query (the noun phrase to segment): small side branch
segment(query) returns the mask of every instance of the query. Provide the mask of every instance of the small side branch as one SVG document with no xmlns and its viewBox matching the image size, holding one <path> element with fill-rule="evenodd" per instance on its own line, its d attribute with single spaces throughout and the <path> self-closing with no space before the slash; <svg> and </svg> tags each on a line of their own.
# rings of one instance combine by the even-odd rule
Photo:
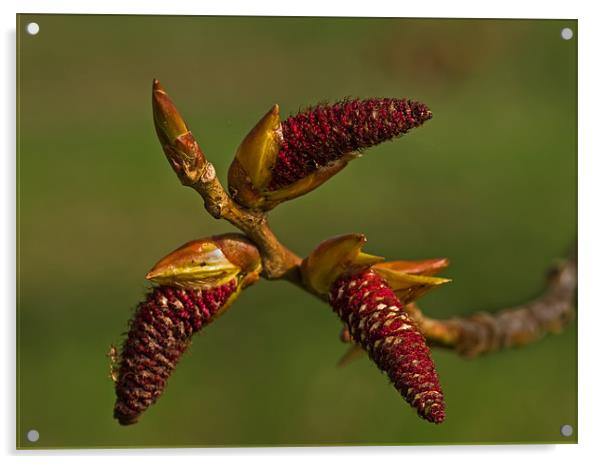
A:
<svg viewBox="0 0 602 464">
<path fill-rule="evenodd" d="M 263 266 L 262 275 L 268 279 L 277 279 L 282 277 L 299 264 L 301 259 L 284 246 L 280 242 L 271 230 L 266 213 L 247 210 L 239 206 L 228 194 L 217 177 L 216 172 L 212 164 L 201 154 L 198 159 L 202 160 L 196 167 L 201 174 L 197 176 L 193 176 L 183 175 L 176 171 L 183 185 L 190 186 L 202 196 L 206 210 L 216 219 L 225 219 L 247 235 L 258 247 L 262 256 Z"/>
</svg>

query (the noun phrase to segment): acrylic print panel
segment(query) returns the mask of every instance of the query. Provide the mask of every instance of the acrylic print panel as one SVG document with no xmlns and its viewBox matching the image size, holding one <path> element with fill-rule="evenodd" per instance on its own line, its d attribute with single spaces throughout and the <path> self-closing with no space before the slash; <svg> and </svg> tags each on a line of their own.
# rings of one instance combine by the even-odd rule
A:
<svg viewBox="0 0 602 464">
<path fill-rule="evenodd" d="M 18 15 L 18 378 L 17 439 L 19 448 L 156 447 L 505 443 L 573 443 L 577 442 L 576 381 L 575 266 L 565 259 L 576 246 L 576 106 L 577 22 L 573 20 L 490 20 L 24 15 Z M 188 241 L 236 230 L 225 221 L 212 219 L 195 189 L 183 188 L 168 161 L 189 163 L 178 171 L 183 180 L 212 178 L 186 132 L 189 128 L 226 189 L 228 169 L 244 136 L 277 102 L 283 122 L 279 136 L 277 115 L 272 111 L 239 151 L 237 161 L 247 174 L 230 179 L 238 200 L 257 210 L 239 209 L 248 220 L 275 197 L 286 200 L 300 185 L 343 165 L 352 150 L 364 154 L 312 192 L 274 207 L 269 222 L 280 242 L 304 258 L 323 240 L 340 234 L 365 233 L 364 252 L 391 260 L 449 259 L 449 268 L 441 269 L 443 261 L 365 269 L 374 281 L 340 275 L 353 261 L 357 246 L 345 241 L 347 262 L 327 254 L 336 244 L 317 252 L 303 288 L 281 279 L 261 279 L 249 286 L 215 323 L 205 326 L 245 278 L 248 284 L 258 271 L 254 245 L 212 240 L 193 244 L 154 269 L 155 284 L 144 278 L 159 259 Z M 288 279 L 300 280 L 294 257 L 277 266 L 282 249 L 264 255 L 264 277 L 292 267 Z M 348 301 L 336 300 L 340 316 L 331 309 L 326 292 L 335 286 Z M 363 348 L 342 367 L 336 363 L 356 340 Z M 401 303 L 436 285 L 415 306 Z M 352 280 L 375 291 L 372 296 L 353 291 Z M 121 422 L 138 422 L 124 427 L 113 416 L 117 395 Z M 155 131 L 151 98 L 154 94 L 160 141 Z M 341 342 L 342 317 L 351 330 Z M 267 236 L 249 228 L 257 244 Z M 446 283 L 426 274 L 435 272 L 453 281 Z M 139 305 L 154 285 L 154 299 Z M 187 123 L 179 120 L 167 94 Z M 197 190 L 209 195 L 201 180 Z"/>
</svg>

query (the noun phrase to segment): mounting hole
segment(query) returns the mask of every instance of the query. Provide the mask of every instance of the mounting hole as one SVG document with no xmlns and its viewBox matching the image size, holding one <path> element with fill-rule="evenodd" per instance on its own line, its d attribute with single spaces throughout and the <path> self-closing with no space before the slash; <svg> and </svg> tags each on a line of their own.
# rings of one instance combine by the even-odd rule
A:
<svg viewBox="0 0 602 464">
<path fill-rule="evenodd" d="M 571 40 L 573 37 L 573 33 L 572 29 L 567 27 L 568 28 L 563 28 L 561 31 L 561 38 L 564 40 Z"/>
<path fill-rule="evenodd" d="M 39 32 L 40 28 L 38 24 L 39 23 L 33 22 L 26 24 L 26 32 L 30 35 L 37 35 Z"/>
<path fill-rule="evenodd" d="M 563 437 L 569 437 L 573 435 L 573 428 L 571 425 L 567 424 L 566 424 L 561 427 L 560 432 Z"/>
<path fill-rule="evenodd" d="M 38 441 L 40 436 L 38 431 L 34 429 L 27 431 L 27 440 L 30 442 L 36 442 Z"/>
</svg>

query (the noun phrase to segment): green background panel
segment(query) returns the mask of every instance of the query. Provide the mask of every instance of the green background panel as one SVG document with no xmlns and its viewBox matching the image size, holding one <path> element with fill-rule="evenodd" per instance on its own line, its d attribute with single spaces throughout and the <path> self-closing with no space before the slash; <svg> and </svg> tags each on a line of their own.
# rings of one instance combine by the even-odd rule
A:
<svg viewBox="0 0 602 464">
<path fill-rule="evenodd" d="M 261 282 L 246 291 L 225 316 L 198 335 L 161 398 L 134 427 L 120 427 L 112 417 L 114 394 L 106 355 L 110 345 L 120 343 L 133 310 L 149 285 L 143 277 L 156 260 L 188 240 L 234 229 L 209 217 L 195 192 L 181 187 L 165 160 L 154 132 L 150 102 L 151 79 L 159 78 L 177 104 L 222 179 L 241 139 L 273 103 L 279 103 L 284 117 L 312 103 L 352 97 L 386 96 L 415 98 L 428 104 L 435 117 L 403 138 L 374 148 L 321 188 L 273 211 L 272 226 L 285 244 L 304 256 L 320 241 L 335 234 L 360 231 L 368 235 L 367 251 L 399 260 L 447 256 L 453 264 L 446 273 L 454 282 L 424 298 L 422 305 L 427 315 L 443 318 L 506 307 L 529 299 L 543 290 L 545 270 L 573 244 L 577 231 L 576 39 L 562 41 L 559 30 L 568 26 L 577 32 L 577 21 L 287 18 L 20 15 L 17 27 L 18 59 L 18 446 L 22 448 L 162 446 L 230 446 L 347 444 L 576 442 L 577 437 L 560 437 L 561 424 L 577 425 L 577 329 L 573 322 L 564 333 L 527 346 L 466 361 L 448 350 L 433 351 L 446 397 L 448 419 L 438 427 L 419 419 L 367 358 L 340 369 L 334 366 L 345 348 L 338 339 L 340 323 L 327 305 L 284 282 Z M 40 34 L 30 37 L 23 29 L 30 20 L 40 23 Z M 31 444 L 24 438 L 31 428 L 40 431 L 40 441 Z"/>
</svg>

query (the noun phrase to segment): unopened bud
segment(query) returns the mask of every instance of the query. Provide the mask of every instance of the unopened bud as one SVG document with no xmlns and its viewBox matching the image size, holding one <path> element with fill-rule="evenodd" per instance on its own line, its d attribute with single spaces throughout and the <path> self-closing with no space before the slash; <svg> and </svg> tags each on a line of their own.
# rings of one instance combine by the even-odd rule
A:
<svg viewBox="0 0 602 464">
<path fill-rule="evenodd" d="M 385 258 L 366 254 L 360 251 L 366 242 L 366 237 L 361 234 L 349 234 L 331 238 L 319 244 L 317 248 L 302 262 L 301 269 L 302 277 L 305 285 L 317 294 L 326 295 L 330 289 L 332 284 L 341 274 L 366 267 L 380 262 Z"/>
<path fill-rule="evenodd" d="M 161 84 L 155 79 L 153 83 L 152 99 L 155 128 L 165 154 L 170 164 L 184 185 L 192 185 L 201 179 L 206 168 L 206 159 L 203 153 L 179 112 Z"/>
<path fill-rule="evenodd" d="M 177 138 L 189 132 L 188 127 L 175 106 L 173 102 L 159 82 L 156 78 L 153 82 L 153 96 L 152 100 L 154 121 L 157 134 L 163 145 L 173 144 Z"/>
</svg>

